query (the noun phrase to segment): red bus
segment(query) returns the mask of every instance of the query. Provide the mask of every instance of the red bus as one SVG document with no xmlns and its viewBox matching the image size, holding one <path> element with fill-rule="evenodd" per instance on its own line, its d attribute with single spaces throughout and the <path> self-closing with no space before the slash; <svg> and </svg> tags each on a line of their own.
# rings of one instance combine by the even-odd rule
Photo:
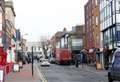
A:
<svg viewBox="0 0 120 82">
<path fill-rule="evenodd" d="M 59 64 L 64 64 L 69 63 L 70 64 L 72 57 L 71 56 L 71 52 L 69 44 L 68 33 L 66 33 L 62 36 L 61 36 L 59 40 L 57 41 L 56 46 L 56 52 L 55 50 L 56 58 L 56 62 Z"/>
</svg>

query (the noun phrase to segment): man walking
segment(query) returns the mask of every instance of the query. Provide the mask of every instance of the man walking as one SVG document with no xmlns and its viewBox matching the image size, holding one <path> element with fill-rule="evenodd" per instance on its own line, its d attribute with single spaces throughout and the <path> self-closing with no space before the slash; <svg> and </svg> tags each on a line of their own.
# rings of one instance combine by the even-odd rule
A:
<svg viewBox="0 0 120 82">
<path fill-rule="evenodd" d="M 79 54 L 75 54 L 75 65 L 77 69 L 79 66 Z"/>
<path fill-rule="evenodd" d="M 83 52 L 82 50 L 82 57 L 81 55 L 82 59 L 81 57 L 82 64 L 82 68 L 87 65 L 87 55 L 84 50 Z"/>
</svg>

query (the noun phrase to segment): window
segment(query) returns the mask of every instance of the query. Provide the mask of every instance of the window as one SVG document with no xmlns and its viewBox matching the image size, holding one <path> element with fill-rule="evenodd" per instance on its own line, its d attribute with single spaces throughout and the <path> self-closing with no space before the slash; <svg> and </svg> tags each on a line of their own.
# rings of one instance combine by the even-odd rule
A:
<svg viewBox="0 0 120 82">
<path fill-rule="evenodd" d="M 110 29 L 108 29 L 107 34 L 109 44 L 110 42 Z"/>
<path fill-rule="evenodd" d="M 105 31 L 103 34 L 103 39 L 105 44 L 108 43 L 108 31 Z"/>
<path fill-rule="evenodd" d="M 96 18 L 96 25 L 98 25 L 98 15 Z"/>
<path fill-rule="evenodd" d="M 112 42 L 112 29 L 110 29 L 110 42 Z"/>
<path fill-rule="evenodd" d="M 112 2 L 112 11 L 115 12 L 115 5 L 114 0 Z"/>
<path fill-rule="evenodd" d="M 115 15 L 113 15 L 113 24 L 115 24 Z"/>
<path fill-rule="evenodd" d="M 60 42 L 58 42 L 57 41 L 56 48 L 60 48 Z"/>
<path fill-rule="evenodd" d="M 65 44 L 64 38 L 62 38 L 61 41 L 61 48 L 64 48 L 64 44 Z"/>
<path fill-rule="evenodd" d="M 113 29 L 113 39 L 115 42 L 116 37 L 115 30 L 115 26 Z"/>
<path fill-rule="evenodd" d="M 98 0 L 95 0 L 95 4 L 98 5 Z"/>
<path fill-rule="evenodd" d="M 94 16 L 92 16 L 92 24 L 94 24 Z"/>
<path fill-rule="evenodd" d="M 110 17 L 109 20 L 109 26 L 113 25 L 112 24 L 112 17 Z"/>
<path fill-rule="evenodd" d="M 81 39 L 72 39 L 72 48 L 75 49 L 81 49 L 83 45 L 83 40 Z"/>
</svg>

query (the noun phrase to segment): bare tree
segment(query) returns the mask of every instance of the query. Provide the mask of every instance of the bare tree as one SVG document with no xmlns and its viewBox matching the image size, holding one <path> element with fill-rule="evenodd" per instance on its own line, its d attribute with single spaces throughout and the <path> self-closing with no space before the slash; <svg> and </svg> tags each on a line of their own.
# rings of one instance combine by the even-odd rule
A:
<svg viewBox="0 0 120 82">
<path fill-rule="evenodd" d="M 40 42 L 43 52 L 43 53 L 46 59 L 47 58 L 48 58 L 47 54 L 48 48 L 48 40 L 49 42 L 48 36 L 41 36 L 40 38 Z"/>
</svg>

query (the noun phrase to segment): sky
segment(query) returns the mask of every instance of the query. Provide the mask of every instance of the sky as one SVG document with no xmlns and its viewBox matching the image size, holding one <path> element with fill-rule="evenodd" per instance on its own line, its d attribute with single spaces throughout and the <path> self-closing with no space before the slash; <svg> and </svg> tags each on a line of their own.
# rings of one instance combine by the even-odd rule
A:
<svg viewBox="0 0 120 82">
<path fill-rule="evenodd" d="M 72 28 L 72 26 L 74 26 L 84 24 L 84 6 L 88 0 L 13 0 L 15 12 L 16 14 L 15 22 L 16 28 L 21 30 L 23 37 L 27 39 L 29 41 L 39 41 L 41 36 L 47 36 L 51 37 L 53 35 L 58 31 L 62 31 L 65 26 L 69 32 Z"/>
</svg>

